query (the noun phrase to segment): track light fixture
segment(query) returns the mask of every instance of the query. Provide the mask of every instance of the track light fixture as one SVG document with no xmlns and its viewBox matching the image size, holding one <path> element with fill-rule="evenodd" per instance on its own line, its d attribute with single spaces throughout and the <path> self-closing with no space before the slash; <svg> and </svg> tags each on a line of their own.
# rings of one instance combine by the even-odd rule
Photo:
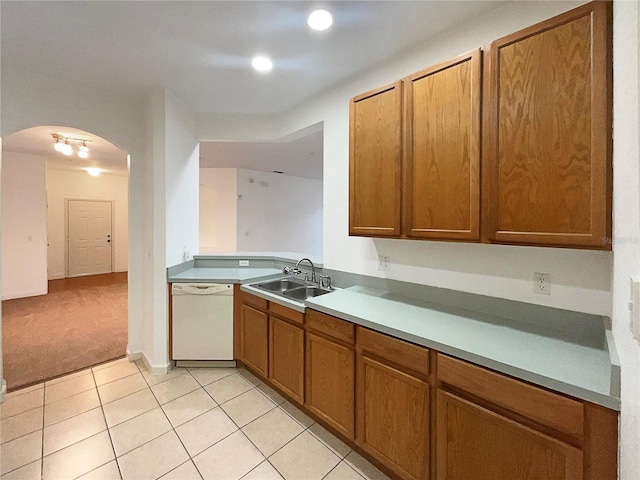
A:
<svg viewBox="0 0 640 480">
<path fill-rule="evenodd" d="M 77 155 L 81 158 L 85 159 L 89 157 L 89 149 L 87 144 L 92 142 L 89 140 L 80 139 L 68 137 L 55 133 L 51 136 L 55 139 L 54 148 L 57 152 L 63 153 L 64 155 L 69 156 L 73 154 L 73 147 L 71 143 L 75 142 L 82 144 L 77 147 Z"/>
</svg>

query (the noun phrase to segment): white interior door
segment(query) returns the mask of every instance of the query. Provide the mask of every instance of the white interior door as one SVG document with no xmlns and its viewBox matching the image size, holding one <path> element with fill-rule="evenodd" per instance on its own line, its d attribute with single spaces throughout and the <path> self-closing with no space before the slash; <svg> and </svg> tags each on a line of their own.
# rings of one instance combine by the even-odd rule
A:
<svg viewBox="0 0 640 480">
<path fill-rule="evenodd" d="M 68 277 L 112 273 L 112 220 L 111 201 L 68 200 Z"/>
</svg>

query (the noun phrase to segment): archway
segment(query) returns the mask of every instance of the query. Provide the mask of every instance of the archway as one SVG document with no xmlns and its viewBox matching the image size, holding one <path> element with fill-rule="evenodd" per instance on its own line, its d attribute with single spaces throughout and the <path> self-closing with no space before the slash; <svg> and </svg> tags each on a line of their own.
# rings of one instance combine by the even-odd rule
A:
<svg viewBox="0 0 640 480">
<path fill-rule="evenodd" d="M 124 324 L 124 331 L 120 328 L 120 347 L 95 346 L 100 340 L 91 340 L 91 328 L 101 330 L 100 337 L 109 339 L 104 330 L 106 325 L 87 320 L 97 320 L 102 312 L 79 308 L 80 303 L 72 302 L 65 305 L 66 314 L 50 320 L 56 330 L 48 332 L 47 312 L 55 316 L 56 302 L 69 301 L 69 291 L 94 284 L 93 288 L 74 293 L 74 299 L 98 305 L 101 293 L 95 283 L 113 284 L 117 274 L 110 272 L 127 272 L 128 262 L 128 156 L 126 152 L 105 139 L 83 130 L 54 126 L 42 126 L 21 130 L 3 138 L 2 198 L 3 246 L 2 250 L 3 300 L 8 301 L 4 313 L 4 375 L 10 390 L 111 359 L 117 349 L 119 357 L 125 354 L 127 342 L 127 318 L 126 283 L 120 288 L 122 317 L 119 322 Z M 69 206 L 78 204 L 81 208 L 97 206 L 110 216 L 83 213 L 76 219 Z M 72 243 L 70 233 L 90 230 L 93 237 Z M 88 268 L 70 270 L 71 257 L 80 259 L 81 264 L 90 263 Z M 90 345 L 79 353 L 74 345 L 81 341 L 83 335 Z M 54 150 L 55 144 L 68 146 L 70 156 Z M 86 322 L 81 328 L 72 322 L 74 315 L 83 317 Z M 16 378 L 15 363 L 20 364 L 21 376 Z M 31 342 L 16 349 L 16 342 Z M 52 360 L 56 352 L 61 352 L 63 357 Z M 20 322 L 11 322 L 16 315 L 21 316 Z M 52 312 L 32 311 L 44 307 Z M 28 353 L 17 359 L 20 349 Z M 36 326 L 29 336 L 26 329 Z M 66 338 L 66 345 L 55 344 Z M 99 176 L 88 176 L 88 168 L 91 172 Z M 76 224 L 83 228 L 69 229 Z M 108 274 L 95 277 L 92 273 Z"/>
</svg>

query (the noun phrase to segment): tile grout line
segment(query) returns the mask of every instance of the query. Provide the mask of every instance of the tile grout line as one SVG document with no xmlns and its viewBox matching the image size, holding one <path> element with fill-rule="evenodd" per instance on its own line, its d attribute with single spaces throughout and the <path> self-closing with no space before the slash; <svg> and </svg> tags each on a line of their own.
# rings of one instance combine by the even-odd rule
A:
<svg viewBox="0 0 640 480">
<path fill-rule="evenodd" d="M 323 480 L 327 478 L 331 473 L 333 471 L 342 463 L 342 460 L 340 460 L 333 468 L 332 467 L 328 473 L 327 471 L 327 474 L 323 476 L 321 480 Z"/>
<path fill-rule="evenodd" d="M 45 425 L 46 393 L 46 382 L 43 382 L 42 401 L 42 411 L 43 409 L 42 416 L 41 445 L 40 468 L 40 479 L 44 479 L 44 447 L 45 439 L 44 435 Z"/>
<path fill-rule="evenodd" d="M 75 414 L 61 420 L 52 423 L 48 425 L 44 425 L 43 421 L 43 429 L 50 427 L 79 416 L 101 407 L 100 398 L 96 388 L 94 387 L 99 402 L 98 406 L 89 409 Z M 75 395 L 60 400 L 58 401 L 67 400 Z M 85 392 L 81 392 L 77 395 L 79 395 L 87 392 L 91 390 L 86 390 Z M 56 403 L 55 401 L 51 403 Z"/>
<path fill-rule="evenodd" d="M 119 463 L 116 456 L 115 447 L 113 443 L 113 440 L 109 426 L 107 422 L 106 415 L 104 411 L 104 404 L 103 404 L 99 389 L 98 389 L 93 368 L 92 368 L 91 372 L 94 379 L 94 383 L 96 383 L 96 388 L 97 392 L 103 419 L 109 439 L 114 457 L 113 459 L 116 463 L 117 469 L 121 480 L 122 478 L 122 474 Z M 136 366 L 138 369 L 139 374 L 139 369 L 137 365 Z M 103 465 L 105 465 L 110 462 L 108 462 Z M 100 466 L 96 468 L 101 468 L 101 466 Z"/>
<path fill-rule="evenodd" d="M 207 448 L 198 454 L 199 455 L 205 451 L 211 448 L 222 441 L 235 433 L 240 432 L 253 446 L 266 461 L 268 461 L 268 457 L 262 453 L 262 452 L 258 447 L 245 433 L 242 429 L 236 422 L 222 407 L 223 404 L 219 404 L 220 407 L 225 414 L 230 420 L 237 428 L 237 430 L 231 433 L 222 439 Z M 250 384 L 251 384 L 253 388 L 224 402 L 224 404 L 238 397 L 255 389 L 257 390 L 257 386 L 247 380 L 242 378 Z M 259 466 L 262 462 L 262 461 L 252 469 L 242 475 L 239 480 L 246 476 L 251 471 Z M 266 412 L 252 421 L 254 421 L 266 414 L 269 412 Z M 234 374 L 238 374 L 235 371 Z M 242 377 L 242 375 L 238 375 Z M 278 407 L 276 404 L 276 408 Z M 272 411 L 272 409 L 268 411 Z M 248 424 L 253 422 L 249 422 Z"/>
<path fill-rule="evenodd" d="M 202 479 L 203 478 L 204 478 L 193 459 L 193 458 L 188 450 L 184 444 L 184 443 L 180 436 L 171 422 L 159 401 L 158 403 L 159 405 L 161 410 L 168 422 L 171 427 L 171 430 L 178 439 L 188 457 L 188 460 L 182 463 L 187 463 L 187 461 L 191 461 L 194 466 L 194 467 Z M 183 464 L 180 464 L 173 469 L 168 472 L 165 473 L 161 476 L 163 476 L 169 473 L 177 468 Z M 157 398 L 151 388 L 149 387 L 152 393 L 156 399 L 158 402 Z M 149 443 L 152 441 L 161 437 L 157 437 L 145 443 Z M 200 388 L 208 394 L 201 385 Z M 187 370 L 186 370 L 189 375 L 191 375 L 191 373 Z M 215 400 L 214 399 L 214 403 L 219 406 Z M 160 436 L 164 435 L 170 432 L 166 432 L 165 434 L 160 435 Z M 200 385 L 199 382 L 195 381 Z M 139 445 L 136 449 L 140 447 Z M 177 397 L 180 398 L 182 397 Z M 166 402 L 169 403 L 171 402 Z"/>
<path fill-rule="evenodd" d="M 203 478 L 199 471 L 197 467 L 190 457 L 189 459 L 170 470 L 157 479 L 155 480 L 159 480 L 163 477 L 167 475 L 190 462 L 193 463 L 194 467 L 196 470 L 201 479 Z"/>
</svg>

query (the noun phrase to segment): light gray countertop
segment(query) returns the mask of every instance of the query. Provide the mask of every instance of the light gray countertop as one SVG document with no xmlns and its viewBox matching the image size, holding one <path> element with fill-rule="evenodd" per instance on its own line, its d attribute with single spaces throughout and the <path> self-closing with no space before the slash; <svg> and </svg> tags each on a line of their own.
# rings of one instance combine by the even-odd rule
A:
<svg viewBox="0 0 640 480">
<path fill-rule="evenodd" d="M 195 268 L 191 268 L 180 273 L 172 275 L 168 278 L 169 283 L 225 283 L 238 284 L 251 282 L 282 275 L 281 270 L 274 268 L 253 268 L 249 267 L 227 268 L 216 268 L 199 267 Z"/>
<path fill-rule="evenodd" d="M 619 388 L 619 368 L 615 351 L 610 354 L 606 347 L 601 349 L 590 347 L 520 330 L 508 320 L 466 310 L 431 304 L 390 294 L 386 292 L 360 287 L 353 287 L 307 300 L 306 306 L 343 319 L 495 370 L 524 380 L 616 410 L 620 409 L 619 391 L 611 391 Z"/>
</svg>

